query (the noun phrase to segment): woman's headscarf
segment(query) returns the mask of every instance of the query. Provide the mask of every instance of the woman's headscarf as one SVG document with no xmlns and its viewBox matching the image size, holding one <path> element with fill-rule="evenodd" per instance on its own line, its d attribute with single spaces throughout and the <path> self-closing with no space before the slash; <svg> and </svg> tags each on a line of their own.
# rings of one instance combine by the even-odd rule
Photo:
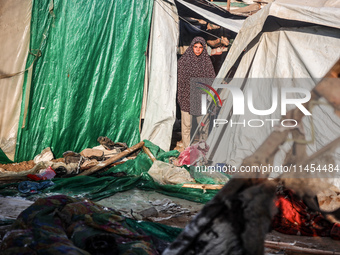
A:
<svg viewBox="0 0 340 255">
<path fill-rule="evenodd" d="M 207 52 L 206 47 L 206 43 L 203 37 L 195 37 L 192 41 L 189 47 L 178 61 L 178 90 L 177 95 L 179 104 L 182 111 L 188 112 L 193 115 L 201 115 L 201 100 L 200 98 L 201 90 L 197 89 L 190 91 L 190 78 L 215 78 L 215 72 L 210 57 Z M 203 47 L 203 52 L 198 56 L 196 56 L 193 50 L 193 46 L 197 43 L 201 43 Z M 196 98 L 193 100 L 189 100 L 191 96 L 191 99 Z M 204 79 L 201 80 L 204 82 Z"/>
</svg>

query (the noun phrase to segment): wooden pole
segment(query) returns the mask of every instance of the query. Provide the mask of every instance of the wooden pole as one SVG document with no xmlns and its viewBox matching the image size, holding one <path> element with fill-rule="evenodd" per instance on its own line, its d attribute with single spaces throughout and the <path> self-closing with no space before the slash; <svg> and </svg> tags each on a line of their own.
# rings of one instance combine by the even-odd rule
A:
<svg viewBox="0 0 340 255">
<path fill-rule="evenodd" d="M 231 0 L 227 0 L 227 11 L 230 12 L 230 8 Z"/>
<path fill-rule="evenodd" d="M 194 184 L 186 183 L 188 184 L 183 184 L 182 188 L 191 188 L 207 190 L 207 189 L 212 190 L 218 190 L 222 189 L 224 185 L 207 184 Z"/>
<path fill-rule="evenodd" d="M 331 255 L 340 255 L 340 253 L 335 251 L 323 250 L 318 249 L 310 248 L 295 246 L 289 243 L 281 242 L 268 241 L 266 240 L 264 244 L 265 247 L 267 248 L 271 248 L 276 250 L 278 249 L 288 251 L 299 252 L 299 254 L 301 253 L 306 254 Z"/>
<path fill-rule="evenodd" d="M 153 162 L 157 161 L 156 160 L 156 159 L 149 149 L 150 148 L 148 148 L 144 146 L 143 147 L 142 146 L 143 150 L 149 157 L 152 161 Z"/>
<path fill-rule="evenodd" d="M 143 141 L 127 149 L 120 153 L 93 167 L 87 170 L 78 175 L 89 175 L 107 166 L 108 166 L 118 160 L 141 148 L 144 146 L 144 142 Z"/>
</svg>

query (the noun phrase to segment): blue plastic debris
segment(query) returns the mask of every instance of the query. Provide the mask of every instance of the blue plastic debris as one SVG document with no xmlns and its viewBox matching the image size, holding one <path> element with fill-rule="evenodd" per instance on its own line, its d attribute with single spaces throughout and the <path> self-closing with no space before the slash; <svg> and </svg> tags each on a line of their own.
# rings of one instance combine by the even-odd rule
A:
<svg viewBox="0 0 340 255">
<path fill-rule="evenodd" d="M 22 193 L 27 194 L 33 194 L 40 193 L 40 190 L 42 190 L 49 187 L 54 185 L 55 184 L 51 181 L 36 182 L 28 181 L 23 181 L 25 182 L 21 182 L 18 186 L 18 190 Z"/>
</svg>

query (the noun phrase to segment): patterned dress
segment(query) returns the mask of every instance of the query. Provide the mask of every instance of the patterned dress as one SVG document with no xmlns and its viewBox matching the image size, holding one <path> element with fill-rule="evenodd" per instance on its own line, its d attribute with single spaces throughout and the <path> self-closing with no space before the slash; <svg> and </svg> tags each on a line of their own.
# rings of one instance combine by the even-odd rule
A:
<svg viewBox="0 0 340 255">
<path fill-rule="evenodd" d="M 179 104 L 182 111 L 188 112 L 192 115 L 201 115 L 201 94 L 206 93 L 197 87 L 203 87 L 195 82 L 199 81 L 210 85 L 212 80 L 215 76 L 215 72 L 210 57 L 207 52 L 206 48 L 206 44 L 205 40 L 201 37 L 195 37 L 191 43 L 189 47 L 178 61 L 178 91 L 177 95 Z M 196 56 L 193 50 L 193 45 L 199 42 L 203 45 L 203 52 L 198 56 Z"/>
</svg>

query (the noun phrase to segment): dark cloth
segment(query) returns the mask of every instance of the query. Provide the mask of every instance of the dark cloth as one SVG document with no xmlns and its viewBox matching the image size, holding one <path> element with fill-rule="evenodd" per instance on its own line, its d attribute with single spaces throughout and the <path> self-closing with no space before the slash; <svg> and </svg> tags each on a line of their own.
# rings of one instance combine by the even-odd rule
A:
<svg viewBox="0 0 340 255">
<path fill-rule="evenodd" d="M 206 40 L 214 40 L 218 39 L 215 37 L 221 38 L 223 35 L 223 37 L 227 37 L 229 39 L 234 39 L 236 37 L 236 33 L 233 32 L 222 27 L 219 27 L 221 28 L 207 30 L 208 33 L 210 33 L 206 35 Z"/>
<path fill-rule="evenodd" d="M 206 49 L 206 45 L 205 40 L 201 37 L 195 37 L 191 43 L 189 47 L 178 61 L 178 91 L 177 95 L 179 104 L 182 111 L 188 112 L 192 115 L 201 115 L 201 98 L 202 90 L 198 89 L 190 89 L 190 84 L 191 80 L 195 79 L 195 81 L 201 80 L 204 83 L 208 82 L 206 78 L 215 78 L 215 73 L 214 68 L 211 61 Z M 203 45 L 203 50 L 202 55 L 196 56 L 193 50 L 193 46 L 198 42 Z M 199 87 L 203 87 L 205 86 L 196 85 Z M 203 79 L 196 79 L 201 78 Z"/>
<path fill-rule="evenodd" d="M 179 46 L 186 46 L 190 45 L 190 44 L 195 37 L 199 36 L 204 37 L 205 35 L 205 33 L 200 30 L 206 30 L 206 26 L 204 26 L 201 24 L 192 20 L 188 21 L 192 24 L 188 24 L 188 23 L 181 20 L 180 19 L 179 27 L 180 29 Z"/>
<path fill-rule="evenodd" d="M 59 195 L 46 198 L 41 198 L 21 213 L 13 224 L 11 230 L 7 232 L 0 245 L 0 254 L 43 254 L 49 255 L 68 254 L 77 255 L 104 254 L 123 254 L 154 255 L 159 254 L 152 242 L 150 237 L 139 233 L 131 228 L 119 212 L 109 208 L 105 208 L 90 201 L 73 198 L 62 195 Z"/>
</svg>

